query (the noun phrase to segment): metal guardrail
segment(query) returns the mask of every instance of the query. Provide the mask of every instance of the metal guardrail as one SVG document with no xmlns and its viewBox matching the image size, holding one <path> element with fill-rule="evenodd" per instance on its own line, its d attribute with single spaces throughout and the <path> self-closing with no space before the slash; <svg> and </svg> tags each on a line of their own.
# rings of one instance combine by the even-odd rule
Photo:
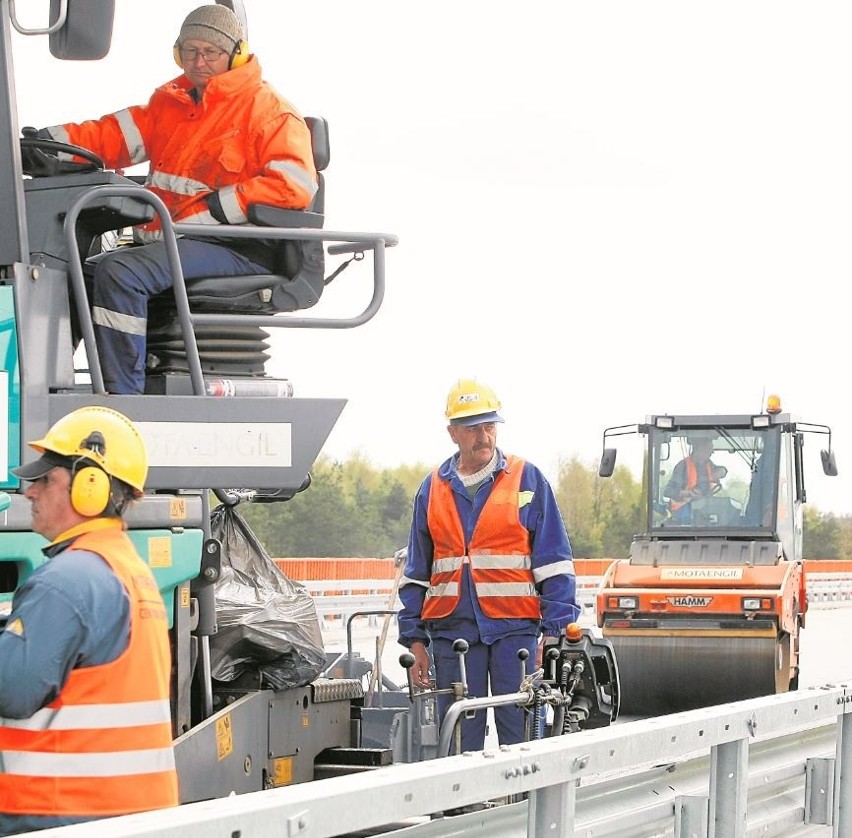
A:
<svg viewBox="0 0 852 838">
<path fill-rule="evenodd" d="M 744 838 L 751 835 L 820 835 L 852 838 L 852 689 L 836 685 L 739 702 L 491 750 L 372 771 L 43 832 L 39 836 L 105 838 L 191 838 L 237 836 L 244 838 L 325 838 L 378 829 L 387 824 L 406 825 L 405 836 L 535 836 L 680 836 L 692 838 Z M 447 820 L 432 820 L 429 814 L 478 802 L 505 799 L 511 795 L 527 795 L 529 800 Z"/>
</svg>

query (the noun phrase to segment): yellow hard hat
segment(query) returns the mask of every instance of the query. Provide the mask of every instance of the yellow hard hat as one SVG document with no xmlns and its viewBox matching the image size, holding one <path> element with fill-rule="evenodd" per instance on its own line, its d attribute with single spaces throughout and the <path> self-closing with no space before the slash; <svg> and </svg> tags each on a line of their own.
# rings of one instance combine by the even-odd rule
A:
<svg viewBox="0 0 852 838">
<path fill-rule="evenodd" d="M 502 407 L 501 403 L 492 389 L 485 385 L 472 379 L 460 379 L 449 392 L 447 400 L 446 415 L 452 425 L 470 426 L 490 422 L 500 422 L 504 421 L 497 411 Z"/>
<path fill-rule="evenodd" d="M 132 421 L 124 415 L 112 409 L 99 406 L 87 406 L 71 412 L 56 422 L 43 438 L 28 442 L 30 447 L 42 454 L 40 459 L 11 471 L 24 480 L 36 480 L 58 466 L 70 468 L 80 458 L 91 461 L 109 475 L 130 485 L 139 497 L 143 492 L 148 469 L 147 453 L 144 441 Z"/>
</svg>

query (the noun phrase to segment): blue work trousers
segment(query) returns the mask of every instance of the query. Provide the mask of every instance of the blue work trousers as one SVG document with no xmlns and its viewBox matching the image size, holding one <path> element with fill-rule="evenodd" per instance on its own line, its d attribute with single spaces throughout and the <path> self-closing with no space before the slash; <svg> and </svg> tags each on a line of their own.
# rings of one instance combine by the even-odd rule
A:
<svg viewBox="0 0 852 838">
<path fill-rule="evenodd" d="M 525 666 L 528 673 L 534 667 L 537 642 L 536 635 L 512 635 L 488 644 L 477 642 L 470 643 L 465 659 L 465 664 L 468 687 L 468 697 L 477 698 L 489 695 L 489 682 L 491 695 L 514 693 L 520 689 L 522 664 L 518 657 L 518 650 L 525 649 L 530 653 Z M 452 651 L 453 641 L 435 637 L 432 641 L 431 651 L 435 668 L 437 689 L 449 688 L 453 682 L 461 680 L 458 655 Z M 494 708 L 499 745 L 515 744 L 525 740 L 525 711 L 513 704 Z M 484 749 L 487 710 L 477 710 L 473 718 L 461 720 L 462 752 Z M 452 696 L 438 696 L 439 717 L 443 719 L 452 701 Z"/>
<path fill-rule="evenodd" d="M 165 244 L 160 242 L 136 247 L 128 246 L 96 256 L 88 261 L 86 273 L 91 276 L 89 291 L 96 340 L 106 391 L 118 394 L 138 394 L 144 392 L 145 379 L 148 300 L 173 286 Z M 219 244 L 179 238 L 177 245 L 184 278 L 227 277 L 269 273 L 268 269 Z"/>
</svg>

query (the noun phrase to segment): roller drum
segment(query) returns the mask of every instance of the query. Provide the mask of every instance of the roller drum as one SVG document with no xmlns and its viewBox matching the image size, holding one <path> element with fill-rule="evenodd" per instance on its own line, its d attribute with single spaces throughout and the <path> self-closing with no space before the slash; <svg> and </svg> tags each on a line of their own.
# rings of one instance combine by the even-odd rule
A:
<svg viewBox="0 0 852 838">
<path fill-rule="evenodd" d="M 789 638 L 710 636 L 631 637 L 606 635 L 613 643 L 621 681 L 621 707 L 624 714 L 650 716 L 709 706 L 787 691 L 790 684 L 789 659 Z"/>
</svg>

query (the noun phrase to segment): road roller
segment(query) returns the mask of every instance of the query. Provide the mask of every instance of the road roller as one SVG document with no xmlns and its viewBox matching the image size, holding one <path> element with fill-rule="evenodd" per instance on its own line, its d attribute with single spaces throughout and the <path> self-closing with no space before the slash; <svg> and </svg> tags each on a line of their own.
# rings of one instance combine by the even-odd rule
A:
<svg viewBox="0 0 852 838">
<path fill-rule="evenodd" d="M 802 551 L 803 507 L 806 500 L 804 473 L 804 437 L 817 433 L 827 442 L 819 453 L 823 474 L 837 476 L 829 426 L 800 422 L 782 410 L 779 397 L 770 396 L 762 413 L 739 415 L 654 415 L 639 424 L 606 428 L 599 474 L 604 478 L 613 476 L 618 448 L 634 435 L 643 460 L 644 531 L 633 538 L 628 558 L 612 561 L 596 594 L 596 619 L 604 637 L 610 640 L 617 656 L 621 685 L 621 709 L 624 714 L 649 716 L 719 704 L 798 688 L 800 630 L 804 629 L 807 603 Z"/>
</svg>

